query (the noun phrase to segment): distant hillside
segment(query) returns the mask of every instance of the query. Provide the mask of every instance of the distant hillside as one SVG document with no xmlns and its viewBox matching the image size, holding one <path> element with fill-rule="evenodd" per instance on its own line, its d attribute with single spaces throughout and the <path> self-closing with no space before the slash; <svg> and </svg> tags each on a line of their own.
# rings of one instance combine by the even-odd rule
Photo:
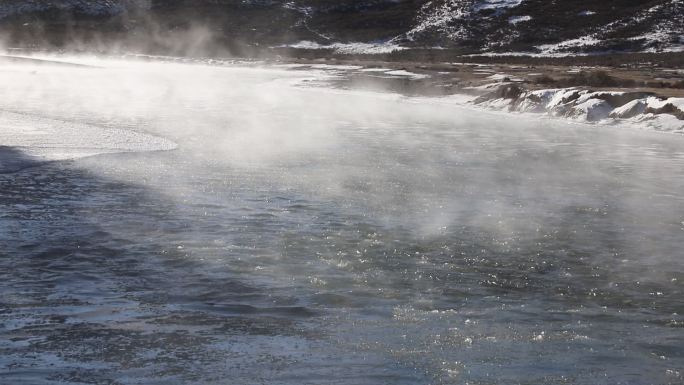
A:
<svg viewBox="0 0 684 385">
<path fill-rule="evenodd" d="M 284 46 L 313 49 L 330 49 L 350 53 L 391 51 L 408 47 L 459 49 L 466 53 L 530 53 L 542 55 L 585 54 L 615 52 L 684 52 L 684 0 L 563 0 L 227 0 L 0 0 L 0 32 L 7 45 L 62 45 L 74 41 L 85 44 L 120 42 L 125 46 L 134 45 L 163 49 L 181 42 L 183 33 L 194 32 L 194 42 L 213 43 L 227 47 L 238 45 L 257 48 Z M 192 39 L 174 48 L 181 49 L 193 44 Z"/>
</svg>

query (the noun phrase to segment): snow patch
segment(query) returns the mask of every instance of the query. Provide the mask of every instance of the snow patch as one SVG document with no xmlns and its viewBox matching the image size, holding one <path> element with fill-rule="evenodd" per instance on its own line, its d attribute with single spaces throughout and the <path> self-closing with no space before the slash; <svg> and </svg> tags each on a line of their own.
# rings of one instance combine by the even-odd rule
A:
<svg viewBox="0 0 684 385">
<path fill-rule="evenodd" d="M 510 24 L 515 25 L 520 24 L 518 23 L 526 22 L 532 20 L 532 17 L 528 15 L 524 16 L 514 16 L 509 18 L 508 21 Z"/>
<path fill-rule="evenodd" d="M 321 64 L 313 64 L 311 65 L 307 65 L 307 67 L 314 69 L 329 70 L 338 71 L 342 71 L 357 70 L 363 68 L 362 66 L 354 65 L 343 65 Z"/>
<path fill-rule="evenodd" d="M 511 8 L 519 6 L 524 0 L 481 0 L 475 4 L 474 9 L 478 11 L 486 9 L 494 9 Z"/>
<path fill-rule="evenodd" d="M 613 109 L 613 107 L 607 102 L 603 100 L 591 98 L 586 98 L 586 100 L 572 106 L 566 116 L 579 119 L 584 121 L 593 122 L 607 118 Z"/>
<path fill-rule="evenodd" d="M 675 98 L 663 99 L 643 93 L 633 92 L 616 92 L 602 91 L 594 92 L 573 88 L 524 91 L 511 84 L 497 87 L 499 88 L 475 100 L 474 104 L 493 109 L 533 113 L 542 113 L 558 117 L 562 117 L 590 123 L 608 121 L 628 121 L 634 123 L 645 123 L 640 125 L 660 130 L 673 131 L 684 131 L 684 98 Z"/>
<path fill-rule="evenodd" d="M 402 76 L 409 77 L 415 79 L 423 79 L 431 77 L 428 75 L 415 73 L 404 70 L 392 70 L 394 71 L 390 71 L 386 72 L 386 74 L 394 76 Z"/>
<path fill-rule="evenodd" d="M 671 105 L 684 112 L 684 98 L 677 98 L 661 99 L 654 97 L 649 97 L 646 101 L 648 108 L 657 109 L 662 109 L 668 106 L 666 105 Z"/>
<path fill-rule="evenodd" d="M 348 43 L 336 43 L 324 45 L 311 41 L 299 41 L 301 42 L 276 47 L 280 48 L 310 49 L 311 50 L 329 49 L 333 50 L 337 53 L 346 54 L 384 54 L 403 50 L 407 48 L 391 43 L 364 43 L 360 42 Z"/>
<path fill-rule="evenodd" d="M 364 68 L 366 69 L 361 69 L 360 72 L 386 72 L 391 71 L 391 69 L 385 68 Z"/>
<path fill-rule="evenodd" d="M 504 81 L 521 82 L 525 80 L 523 79 L 519 78 L 506 74 L 494 74 L 492 75 L 487 77 L 487 79 L 497 81 Z"/>
<path fill-rule="evenodd" d="M 470 30 L 465 26 L 460 24 L 461 21 L 470 21 L 482 17 L 479 13 L 485 10 L 494 10 L 496 14 L 506 9 L 513 8 L 522 4 L 523 0 L 478 0 L 474 1 L 452 0 L 448 0 L 436 7 L 431 0 L 426 2 L 419 12 L 418 19 L 418 24 L 405 34 L 406 38 L 412 41 L 417 40 L 422 34 L 427 33 L 436 32 L 445 34 L 449 39 L 462 39 L 470 36 Z"/>
<path fill-rule="evenodd" d="M 644 113 L 646 109 L 646 103 L 642 100 L 634 100 L 622 106 L 614 109 L 610 114 L 610 117 L 622 119 L 628 119 L 640 115 Z"/>
<path fill-rule="evenodd" d="M 558 43 L 550 44 L 539 45 L 535 47 L 543 54 L 552 54 L 571 49 L 578 49 L 596 45 L 602 42 L 594 35 L 587 35 L 581 37 L 564 41 Z"/>
<path fill-rule="evenodd" d="M 0 146 L 17 149 L 26 155 L 37 161 L 50 161 L 80 158 L 95 155 L 109 153 L 159 151 L 176 149 L 176 144 L 163 138 L 143 133 L 125 129 L 102 127 L 85 124 L 52 119 L 26 114 L 22 114 L 3 111 L 0 115 Z"/>
<path fill-rule="evenodd" d="M 684 132 L 684 122 L 671 115 L 663 114 L 645 114 L 643 115 L 639 115 L 627 121 L 631 122 L 642 127 L 659 131 L 678 132 Z"/>
</svg>

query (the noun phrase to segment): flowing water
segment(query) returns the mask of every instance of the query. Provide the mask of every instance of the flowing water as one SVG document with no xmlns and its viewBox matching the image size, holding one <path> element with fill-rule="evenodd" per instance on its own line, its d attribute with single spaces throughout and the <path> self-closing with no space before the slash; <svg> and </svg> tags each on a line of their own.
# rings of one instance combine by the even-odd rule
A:
<svg viewBox="0 0 684 385">
<path fill-rule="evenodd" d="M 1 67 L 0 132 L 0 243 L 0 384 L 683 384 L 684 375 L 684 138 L 621 127 L 587 126 L 515 115 L 488 114 L 442 100 L 325 88 L 326 81 L 342 75 L 326 70 L 91 61 L 92 67 L 9 65 Z"/>
</svg>

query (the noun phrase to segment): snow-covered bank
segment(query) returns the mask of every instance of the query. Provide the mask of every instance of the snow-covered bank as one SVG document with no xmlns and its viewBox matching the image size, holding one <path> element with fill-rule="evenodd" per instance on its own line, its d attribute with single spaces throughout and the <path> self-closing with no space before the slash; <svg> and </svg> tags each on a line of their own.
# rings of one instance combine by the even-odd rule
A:
<svg viewBox="0 0 684 385">
<path fill-rule="evenodd" d="M 489 66 L 480 64 L 428 65 L 385 62 L 342 61 L 282 62 L 242 62 L 195 58 L 188 63 L 165 57 L 77 57 L 41 55 L 31 57 L 34 62 L 43 59 L 46 65 L 40 67 L 14 61 L 2 67 L 6 96 L 0 106 L 0 146 L 19 151 L 27 162 L 73 159 L 104 153 L 165 150 L 175 148 L 174 142 L 190 147 L 193 142 L 186 137 L 208 137 L 207 128 L 219 124 L 227 129 L 242 128 L 212 141 L 212 150 L 199 146 L 194 152 L 214 152 L 214 157 L 236 162 L 265 162 L 280 154 L 305 150 L 317 153 L 325 144 L 336 143 L 337 125 L 346 125 L 350 115 L 359 114 L 358 125 L 369 125 L 366 116 L 375 116 L 382 107 L 396 112 L 399 123 L 413 119 L 412 115 L 400 112 L 406 103 L 434 114 L 444 114 L 450 126 L 464 117 L 494 116 L 505 128 L 512 126 L 502 114 L 483 114 L 482 110 L 547 114 L 561 119 L 606 124 L 621 121 L 656 130 L 684 132 L 684 98 L 663 99 L 646 92 L 611 92 L 572 88 L 528 90 L 541 68 Z M 296 127 L 294 134 L 281 129 L 282 122 L 269 112 L 285 105 L 301 114 L 289 126 Z M 312 109 L 329 111 L 324 120 L 314 120 L 310 117 Z M 225 102 L 235 94 L 246 101 L 237 107 Z M 252 79 L 261 86 L 236 89 L 235 84 L 249 84 Z M 89 66 L 55 66 L 56 61 Z M 320 94 L 337 95 L 324 102 Z M 226 108 L 233 108 L 238 114 L 225 114 Z"/>
<path fill-rule="evenodd" d="M 663 98 L 647 92 L 628 92 L 598 91 L 576 88 L 547 89 L 527 91 L 514 84 L 507 84 L 501 86 L 497 89 L 474 100 L 473 104 L 488 108 L 513 112 L 539 113 L 591 123 L 630 123 L 651 129 L 662 131 L 684 132 L 684 98 Z"/>
<path fill-rule="evenodd" d="M 148 134 L 126 129 L 109 127 L 105 128 L 83 123 L 66 121 L 23 113 L 0 111 L 0 160 L 0 173 L 15 171 L 35 164 L 52 161 L 74 159 L 106 153 L 153 151 L 171 150 L 175 148 L 176 144 L 169 140 Z"/>
<path fill-rule="evenodd" d="M 646 129 L 684 133 L 684 97 L 663 97 L 637 87 L 623 91 L 592 89 L 588 87 L 555 88 L 531 90 L 526 88 L 530 78 L 542 75 L 541 73 L 520 74 L 526 67 L 519 67 L 520 71 L 510 74 L 478 64 L 461 64 L 456 71 L 444 72 L 424 66 L 413 67 L 411 72 L 403 69 L 393 69 L 391 64 L 387 62 L 387 68 L 365 68 L 361 62 L 354 66 L 347 65 L 339 72 L 340 66 L 298 64 L 293 70 L 307 70 L 313 68 L 326 72 L 335 72 L 336 85 L 324 81 L 318 84 L 325 87 L 346 86 L 356 86 L 375 82 L 382 78 L 385 88 L 379 87 L 376 91 L 402 94 L 423 102 L 445 101 L 462 106 L 470 106 L 475 108 L 520 113 L 545 114 L 557 118 L 593 124 L 629 124 Z M 431 91 L 445 88 L 449 90 L 446 96 L 436 98 Z M 355 79 L 347 84 L 343 79 Z M 386 75 L 396 75 L 395 79 Z M 301 84 L 308 87 L 312 84 Z"/>
</svg>

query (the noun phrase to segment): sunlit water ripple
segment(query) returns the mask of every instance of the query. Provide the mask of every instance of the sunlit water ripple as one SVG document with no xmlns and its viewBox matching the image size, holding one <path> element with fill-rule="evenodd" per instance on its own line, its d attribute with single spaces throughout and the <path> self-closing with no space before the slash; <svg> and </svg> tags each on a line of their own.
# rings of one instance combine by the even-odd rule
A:
<svg viewBox="0 0 684 385">
<path fill-rule="evenodd" d="M 247 384 L 681 384 L 684 380 L 684 242 L 684 142 L 681 137 L 610 127 L 583 126 L 511 115 L 493 115 L 429 100 L 300 86 L 305 79 L 326 79 L 320 71 L 116 63 L 104 68 L 3 67 L 1 117 L 10 121 L 64 122 L 135 133 L 126 146 L 60 143 L 34 156 L 29 145 L 2 149 L 18 166 L 0 177 L 0 383 Z M 168 150 L 159 138 L 176 143 L 176 150 L 138 152 L 136 139 L 153 150 Z"/>
</svg>

